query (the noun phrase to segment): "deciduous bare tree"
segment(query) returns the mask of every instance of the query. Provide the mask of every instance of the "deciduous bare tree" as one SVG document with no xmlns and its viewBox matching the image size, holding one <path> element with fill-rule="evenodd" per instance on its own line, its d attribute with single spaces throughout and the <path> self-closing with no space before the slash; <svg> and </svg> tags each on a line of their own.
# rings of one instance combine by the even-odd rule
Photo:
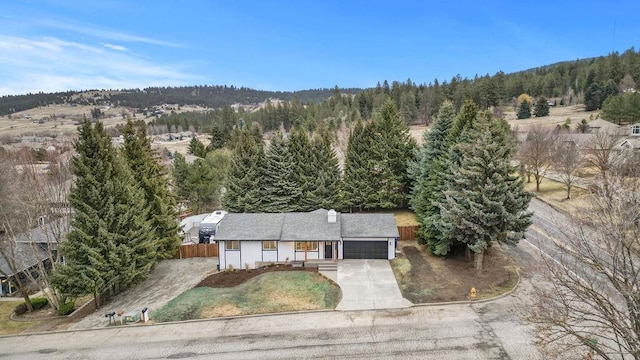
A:
<svg viewBox="0 0 640 360">
<path fill-rule="evenodd" d="M 563 141 L 562 137 L 558 137 L 557 142 L 552 151 L 553 167 L 554 171 L 558 174 L 560 180 L 565 186 L 567 190 L 567 199 L 571 199 L 571 190 L 575 183 L 580 178 L 577 174 L 579 170 L 583 167 L 583 155 L 574 142 Z"/>
<path fill-rule="evenodd" d="M 46 169 L 40 164 L 35 164 L 30 157 L 22 153 L 6 154 L 2 162 L 2 182 L 0 200 L 0 221 L 2 232 L 0 247 L 0 254 L 13 275 L 13 279 L 26 301 L 29 290 L 38 290 L 47 297 L 52 307 L 57 308 L 59 304 L 59 297 L 49 285 L 49 275 L 59 261 L 56 248 L 69 231 L 69 208 L 66 201 L 71 179 L 68 160 L 54 155 L 50 158 Z"/>
<path fill-rule="evenodd" d="M 518 158 L 528 174 L 533 175 L 536 183 L 536 192 L 540 192 L 540 185 L 552 163 L 553 154 L 552 150 L 558 138 L 558 133 L 551 128 L 543 127 L 539 125 L 535 125 L 528 130 L 526 138 L 520 145 L 518 151 Z"/>
<path fill-rule="evenodd" d="M 595 167 L 599 170 L 602 177 L 606 183 L 607 176 L 616 165 L 620 162 L 622 153 L 615 148 L 623 135 L 624 137 L 624 131 L 620 129 L 614 129 L 602 128 L 593 132 L 590 139 L 587 143 L 586 156 L 587 163 Z"/>
<path fill-rule="evenodd" d="M 607 183 L 594 189 L 591 195 L 591 205 L 574 217 L 573 222 L 566 232 L 566 241 L 557 250 L 561 257 L 556 261 L 548 260 L 545 269 L 547 284 L 537 289 L 534 305 L 529 311 L 528 319 L 536 326 L 536 334 L 540 343 L 561 352 L 576 351 L 582 354 L 591 353 L 606 359 L 640 359 L 640 260 L 638 253 L 640 246 L 640 184 L 637 180 L 612 176 Z"/>
</svg>

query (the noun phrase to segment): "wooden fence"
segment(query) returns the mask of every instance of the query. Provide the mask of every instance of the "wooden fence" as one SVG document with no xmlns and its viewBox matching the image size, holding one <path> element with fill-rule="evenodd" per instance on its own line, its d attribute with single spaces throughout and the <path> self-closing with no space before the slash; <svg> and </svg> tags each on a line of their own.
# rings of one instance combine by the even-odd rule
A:
<svg viewBox="0 0 640 360">
<path fill-rule="evenodd" d="M 218 244 L 188 244 L 186 245 L 181 245 L 178 252 L 174 256 L 175 259 L 181 259 L 199 257 L 218 257 Z"/>
<path fill-rule="evenodd" d="M 398 226 L 399 238 L 399 240 L 415 240 L 416 238 L 416 233 L 419 227 L 420 226 Z"/>
</svg>

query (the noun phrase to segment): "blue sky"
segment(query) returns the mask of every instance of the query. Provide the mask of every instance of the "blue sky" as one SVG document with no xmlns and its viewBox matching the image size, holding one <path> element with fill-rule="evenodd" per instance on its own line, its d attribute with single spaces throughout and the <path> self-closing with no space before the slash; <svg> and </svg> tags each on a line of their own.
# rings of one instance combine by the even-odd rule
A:
<svg viewBox="0 0 640 360">
<path fill-rule="evenodd" d="M 420 83 L 449 79 L 458 74 L 464 77 L 522 70 L 561 61 L 603 55 L 640 46 L 640 1 L 489 1 L 267 1 L 218 0 L 146 1 L 5 0 L 0 11 L 0 95 L 69 90 L 139 88 L 151 86 L 210 85 L 231 85 L 282 91 L 329 87 L 371 87 L 384 80 L 410 80 Z"/>
</svg>

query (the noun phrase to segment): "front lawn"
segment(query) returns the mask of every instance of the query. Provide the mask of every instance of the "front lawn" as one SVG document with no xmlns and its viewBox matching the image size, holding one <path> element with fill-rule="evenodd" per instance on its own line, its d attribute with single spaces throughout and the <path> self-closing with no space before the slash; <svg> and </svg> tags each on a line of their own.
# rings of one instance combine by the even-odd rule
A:
<svg viewBox="0 0 640 360">
<path fill-rule="evenodd" d="M 341 292 L 338 286 L 316 272 L 302 271 L 277 271 L 262 274 L 234 287 L 197 287 L 184 292 L 160 309 L 151 313 L 151 319 L 156 322 L 179 321 L 192 319 L 293 311 L 323 309 L 332 309 L 336 307 L 341 297 Z"/>
<path fill-rule="evenodd" d="M 424 250 L 414 241 L 400 241 L 398 247 L 402 253 L 395 259 L 390 262 L 403 296 L 414 304 L 469 300 L 469 294 L 472 287 L 476 289 L 477 299 L 488 298 L 502 294 L 513 288 L 517 282 L 518 276 L 515 266 L 499 246 L 493 246 L 485 251 L 482 272 L 477 272 L 474 267 L 472 261 L 467 260 L 463 251 L 454 252 L 446 257 L 440 257 L 430 254 Z"/>
<path fill-rule="evenodd" d="M 37 325 L 41 322 L 20 322 L 14 321 L 10 319 L 10 315 L 12 314 L 14 309 L 18 304 L 22 303 L 21 301 L 13 302 L 6 302 L 2 301 L 4 302 L 0 302 L 0 335 L 4 335 L 19 334 L 25 330 Z"/>
<path fill-rule="evenodd" d="M 576 186 L 572 187 L 571 195 L 572 199 L 567 199 L 566 187 L 563 183 L 546 178 L 540 183 L 540 192 L 536 192 L 535 180 L 529 183 L 525 183 L 525 190 L 530 192 L 537 197 L 568 213 L 572 213 L 579 209 L 584 208 L 587 204 L 588 192 L 585 190 Z"/>
</svg>

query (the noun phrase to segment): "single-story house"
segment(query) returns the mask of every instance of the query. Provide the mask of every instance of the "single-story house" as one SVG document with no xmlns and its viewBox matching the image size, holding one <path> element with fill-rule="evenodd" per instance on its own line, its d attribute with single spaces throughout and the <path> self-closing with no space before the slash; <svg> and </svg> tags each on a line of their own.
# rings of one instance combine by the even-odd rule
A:
<svg viewBox="0 0 640 360">
<path fill-rule="evenodd" d="M 254 268 L 271 263 L 284 263 L 294 261 L 335 261 L 339 259 L 394 259 L 397 240 L 399 236 L 394 214 L 354 214 L 322 209 L 306 213 L 297 212 L 291 213 L 229 213 L 219 222 L 215 240 L 219 245 L 219 256 L 218 260 L 220 269 L 237 268 Z"/>
</svg>

